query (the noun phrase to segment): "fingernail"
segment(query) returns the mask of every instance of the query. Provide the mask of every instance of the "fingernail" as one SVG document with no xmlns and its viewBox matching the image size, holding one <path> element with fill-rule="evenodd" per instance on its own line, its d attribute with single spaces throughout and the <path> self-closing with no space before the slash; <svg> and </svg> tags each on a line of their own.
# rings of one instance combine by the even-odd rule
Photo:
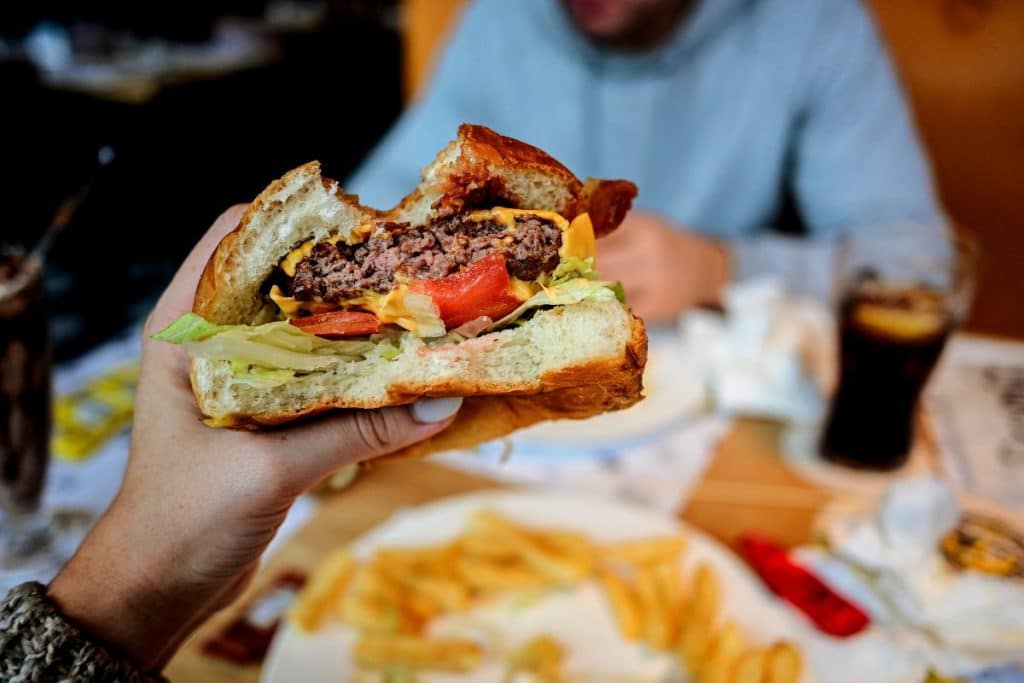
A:
<svg viewBox="0 0 1024 683">
<path fill-rule="evenodd" d="M 425 399 L 412 404 L 411 409 L 412 417 L 416 422 L 424 424 L 439 422 L 452 416 L 458 411 L 462 403 L 462 398 L 456 397 L 454 398 L 443 398 Z"/>
</svg>

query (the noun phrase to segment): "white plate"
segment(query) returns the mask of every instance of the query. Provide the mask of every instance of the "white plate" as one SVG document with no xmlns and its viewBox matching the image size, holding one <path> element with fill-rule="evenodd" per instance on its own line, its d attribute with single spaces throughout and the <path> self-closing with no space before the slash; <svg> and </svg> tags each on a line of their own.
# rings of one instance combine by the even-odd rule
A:
<svg viewBox="0 0 1024 683">
<path fill-rule="evenodd" d="M 467 520 L 477 510 L 491 508 L 525 525 L 574 529 L 602 542 L 642 537 L 682 533 L 689 539 L 680 567 L 688 574 L 700 561 L 710 563 L 719 578 L 723 599 L 723 613 L 741 625 L 750 642 L 762 645 L 781 638 L 793 638 L 796 631 L 792 615 L 762 588 L 758 580 L 727 550 L 698 531 L 657 513 L 622 503 L 576 495 L 534 492 L 486 492 L 450 498 L 417 508 L 404 510 L 351 544 L 354 552 L 365 559 L 378 547 L 427 545 L 445 542 L 461 533 Z M 631 674 L 634 681 L 667 682 L 671 663 L 668 657 L 622 640 L 607 606 L 596 587 L 588 582 L 576 590 L 562 591 L 529 605 L 480 607 L 450 622 L 431 625 L 434 631 L 495 638 L 494 629 L 501 630 L 501 644 L 512 647 L 533 636 L 548 632 L 568 648 L 567 672 Z M 262 674 L 263 683 L 334 683 L 355 680 L 349 654 L 355 633 L 340 624 L 334 624 L 313 635 L 305 634 L 285 625 L 272 643 Z M 484 667 L 470 674 L 421 676 L 423 683 L 501 681 L 500 668 Z M 803 683 L 815 678 L 805 672 Z"/>
<path fill-rule="evenodd" d="M 706 394 L 703 381 L 698 373 L 683 361 L 674 343 L 651 344 L 644 374 L 644 399 L 628 409 L 607 413 L 583 420 L 557 420 L 546 422 L 519 432 L 512 437 L 516 444 L 545 446 L 569 443 L 584 446 L 590 444 L 605 447 L 609 445 L 649 437 L 679 421 L 700 411 L 704 404 Z"/>
</svg>

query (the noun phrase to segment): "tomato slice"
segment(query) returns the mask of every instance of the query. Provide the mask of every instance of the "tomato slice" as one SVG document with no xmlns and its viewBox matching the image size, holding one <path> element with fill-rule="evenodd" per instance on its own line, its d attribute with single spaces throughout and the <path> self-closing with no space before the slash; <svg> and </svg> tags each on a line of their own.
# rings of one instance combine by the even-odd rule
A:
<svg viewBox="0 0 1024 683">
<path fill-rule="evenodd" d="M 447 328 L 452 329 L 482 316 L 496 320 L 508 314 L 523 302 L 512 293 L 504 255 L 492 254 L 477 261 L 458 273 L 434 280 L 415 280 L 410 283 L 410 291 L 425 294 L 433 299 Z"/>
<path fill-rule="evenodd" d="M 327 338 L 336 338 L 374 334 L 381 331 L 381 322 L 374 314 L 370 313 L 354 311 L 331 311 L 298 318 L 291 318 L 290 323 L 310 334 Z"/>
</svg>

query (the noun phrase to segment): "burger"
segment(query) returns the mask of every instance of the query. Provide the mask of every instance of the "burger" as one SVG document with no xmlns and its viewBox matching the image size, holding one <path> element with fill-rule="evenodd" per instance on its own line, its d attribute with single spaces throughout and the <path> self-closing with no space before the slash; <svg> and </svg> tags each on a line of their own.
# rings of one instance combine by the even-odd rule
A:
<svg viewBox="0 0 1024 683">
<path fill-rule="evenodd" d="M 423 172 L 419 187 L 387 212 L 364 206 L 334 181 L 322 176 L 318 162 L 307 163 L 272 183 L 252 202 L 236 229 L 223 238 L 207 264 L 195 294 L 193 309 L 154 338 L 183 345 L 191 358 L 191 381 L 197 403 L 210 427 L 261 429 L 337 409 L 370 409 L 411 403 L 423 397 L 464 397 L 464 404 L 453 424 L 436 436 L 397 455 L 417 455 L 478 444 L 542 420 L 586 417 L 631 406 L 641 398 L 647 341 L 643 323 L 628 310 L 621 285 L 600 279 L 596 257 L 597 239 L 619 227 L 637 190 L 629 181 L 588 179 L 584 183 L 544 151 L 481 126 L 467 124 Z"/>
</svg>

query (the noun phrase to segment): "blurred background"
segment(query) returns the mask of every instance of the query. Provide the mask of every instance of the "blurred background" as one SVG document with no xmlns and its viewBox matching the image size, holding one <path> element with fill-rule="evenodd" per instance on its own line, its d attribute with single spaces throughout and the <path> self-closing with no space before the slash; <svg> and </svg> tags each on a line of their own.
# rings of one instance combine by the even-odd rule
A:
<svg viewBox="0 0 1024 683">
<path fill-rule="evenodd" d="M 306 161 L 319 158 L 332 175 L 344 178 L 389 126 L 401 109 L 401 54 L 397 2 L 370 1 L 294 2 L 235 0 L 151 4 L 112 2 L 79 3 L 44 0 L 36 3 L 10 2 L 0 6 L 0 81 L 3 85 L 6 128 L 3 196 L 9 213 L 4 220 L 4 241 L 32 240 L 49 222 L 61 198 L 74 192 L 96 172 L 99 149 L 112 149 L 115 161 L 103 170 L 52 255 L 46 285 L 55 309 L 54 330 L 58 363 L 82 353 L 144 315 L 193 244 L 220 212 L 234 203 L 248 201 L 273 178 Z"/>
<path fill-rule="evenodd" d="M 250 198 L 272 178 L 307 160 L 320 159 L 330 177 L 346 178 L 428 79 L 437 49 L 464 2 L 460 0 L 190 1 L 173 3 L 69 2 L 4 2 L 0 8 L 0 71 L 6 127 L 4 177 L 4 241 L 31 241 L 49 221 L 61 198 L 74 192 L 95 173 L 100 149 L 116 158 L 99 176 L 69 230 L 55 249 L 46 285 L 54 303 L 57 361 L 66 360 L 101 342 L 144 314 L 185 253 L 222 209 Z M 1018 301 L 1024 250 L 1024 53 L 1024 4 L 1015 0 L 870 0 L 869 5 L 889 45 L 934 165 L 943 201 L 954 221 L 981 236 L 983 257 L 979 289 L 967 328 L 1000 335 L 1024 336 L 1024 318 Z"/>
</svg>

